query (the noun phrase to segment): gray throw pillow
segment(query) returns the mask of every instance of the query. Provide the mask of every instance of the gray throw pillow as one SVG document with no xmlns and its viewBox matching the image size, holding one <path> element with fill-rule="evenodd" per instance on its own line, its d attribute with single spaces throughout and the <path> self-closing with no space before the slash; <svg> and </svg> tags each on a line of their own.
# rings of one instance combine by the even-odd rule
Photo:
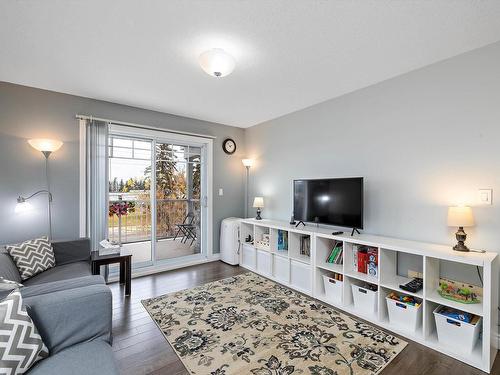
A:
<svg viewBox="0 0 500 375">
<path fill-rule="evenodd" d="M 8 295 L 5 299 L 0 302 L 0 337 L 0 374 L 13 374 L 11 375 L 23 374 L 39 360 L 47 357 L 49 353 L 33 322 L 27 313 L 23 305 L 21 293 L 17 290 Z"/>
<path fill-rule="evenodd" d="M 19 271 L 21 278 L 23 281 L 35 275 L 55 266 L 55 256 L 51 244 L 46 237 L 26 241 L 19 244 L 4 246 L 11 257 Z"/>
</svg>

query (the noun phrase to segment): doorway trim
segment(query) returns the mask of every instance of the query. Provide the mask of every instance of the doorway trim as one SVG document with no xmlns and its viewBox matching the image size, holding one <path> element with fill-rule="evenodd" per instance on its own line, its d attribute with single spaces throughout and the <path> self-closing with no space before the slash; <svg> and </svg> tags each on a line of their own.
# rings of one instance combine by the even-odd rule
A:
<svg viewBox="0 0 500 375">
<path fill-rule="evenodd" d="M 172 141 L 202 144 L 206 147 L 206 175 L 205 177 L 206 195 L 200 199 L 205 200 L 206 210 L 205 224 L 206 240 L 206 251 L 203 256 L 203 251 L 199 258 L 212 258 L 213 252 L 213 139 L 194 135 L 182 134 L 148 128 L 142 128 L 123 125 L 109 124 L 109 134 L 128 136 L 133 137 L 150 138 L 160 142 L 163 138 L 167 141 Z M 166 261 L 161 263 L 170 263 Z M 175 263 L 173 260 L 171 263 Z"/>
</svg>

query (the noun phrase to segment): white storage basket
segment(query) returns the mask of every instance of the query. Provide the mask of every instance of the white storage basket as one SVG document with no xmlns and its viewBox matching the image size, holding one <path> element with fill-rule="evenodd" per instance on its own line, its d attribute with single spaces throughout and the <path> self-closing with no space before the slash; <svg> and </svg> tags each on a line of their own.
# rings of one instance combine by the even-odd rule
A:
<svg viewBox="0 0 500 375">
<path fill-rule="evenodd" d="M 409 332 L 415 333 L 421 325 L 422 319 L 422 303 L 418 306 L 408 304 L 386 297 L 389 319 L 390 324 L 396 327 Z"/>
<path fill-rule="evenodd" d="M 434 311 L 438 340 L 440 344 L 448 345 L 454 351 L 460 352 L 464 354 L 471 354 L 478 340 L 482 324 L 482 318 L 480 317 L 476 324 L 472 324 L 448 317 L 444 315 L 440 314 L 440 310 L 444 307 L 439 305 Z"/>
<path fill-rule="evenodd" d="M 342 298 L 343 282 L 330 277 L 326 275 L 322 275 L 324 284 L 325 294 L 326 298 L 334 303 L 338 304 L 342 304 Z"/>
<path fill-rule="evenodd" d="M 359 311 L 363 315 L 372 315 L 377 313 L 378 291 L 373 291 L 369 289 L 353 284 L 351 285 L 353 297 L 354 305 L 355 309 Z"/>
</svg>

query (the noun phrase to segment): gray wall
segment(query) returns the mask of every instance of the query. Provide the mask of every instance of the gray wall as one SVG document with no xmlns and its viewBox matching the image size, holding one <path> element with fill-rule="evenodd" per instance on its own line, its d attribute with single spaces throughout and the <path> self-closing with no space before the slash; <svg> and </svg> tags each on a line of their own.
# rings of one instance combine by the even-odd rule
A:
<svg viewBox="0 0 500 375">
<path fill-rule="evenodd" d="M 69 239 L 78 237 L 79 164 L 78 155 L 78 123 L 75 114 L 90 114 L 96 116 L 166 128 L 216 136 L 214 143 L 214 251 L 219 252 L 219 228 L 221 219 L 230 216 L 242 217 L 244 194 L 244 169 L 240 161 L 243 156 L 244 134 L 243 129 L 100 101 L 0 82 L 0 202 L 0 212 L 2 220 L 0 227 L 0 243 L 11 243 L 46 233 L 47 220 L 43 197 L 37 198 L 33 203 L 37 209 L 26 215 L 15 215 L 14 210 L 17 196 L 30 194 L 44 186 L 45 180 L 43 155 L 26 144 L 29 138 L 43 137 L 54 138 L 64 141 L 64 146 L 50 157 L 50 176 L 54 198 L 53 207 L 54 239 Z M 239 147 L 231 157 L 222 152 L 221 143 L 227 137 L 233 137 Z M 224 197 L 217 196 L 219 186 L 224 189 Z"/>
<path fill-rule="evenodd" d="M 469 245 L 494 251 L 500 250 L 500 215 L 497 197 L 500 191 L 500 42 L 457 57 L 247 129 L 245 136 L 247 153 L 256 159 L 256 166 L 251 169 L 251 197 L 262 194 L 265 198 L 263 217 L 288 220 L 292 211 L 291 192 L 291 181 L 296 178 L 365 176 L 365 232 L 395 237 L 441 243 L 453 243 L 455 229 L 446 227 L 447 206 L 462 203 L 475 205 L 478 188 L 492 188 L 494 192 L 494 206 L 473 207 L 477 226 L 469 230 Z M 472 282 L 479 283 L 474 269 L 467 273 Z"/>
</svg>

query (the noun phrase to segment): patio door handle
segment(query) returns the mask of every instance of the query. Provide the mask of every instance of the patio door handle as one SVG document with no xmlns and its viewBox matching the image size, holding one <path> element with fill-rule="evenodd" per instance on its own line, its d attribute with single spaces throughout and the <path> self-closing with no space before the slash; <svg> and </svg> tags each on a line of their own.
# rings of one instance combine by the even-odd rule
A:
<svg viewBox="0 0 500 375">
<path fill-rule="evenodd" d="M 203 196 L 202 203 L 203 207 L 207 207 L 208 205 L 208 198 L 207 196 Z"/>
</svg>

